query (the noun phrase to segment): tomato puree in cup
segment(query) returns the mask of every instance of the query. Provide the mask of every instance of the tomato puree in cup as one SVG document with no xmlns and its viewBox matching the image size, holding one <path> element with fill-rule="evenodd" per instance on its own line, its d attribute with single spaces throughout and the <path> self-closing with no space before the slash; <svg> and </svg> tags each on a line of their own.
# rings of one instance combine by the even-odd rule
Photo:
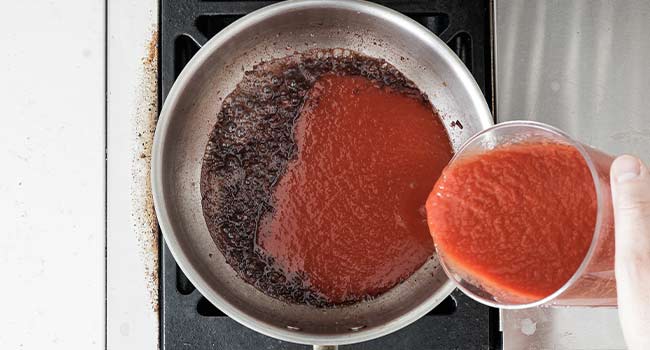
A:
<svg viewBox="0 0 650 350">
<path fill-rule="evenodd" d="M 540 300 L 554 293 L 568 281 L 580 266 L 589 249 L 595 229 L 597 213 L 597 198 L 591 173 L 583 157 L 575 147 L 566 144 L 550 143 L 524 143 L 505 145 L 483 153 L 468 156 L 452 163 L 438 180 L 426 203 L 429 229 L 438 251 L 454 271 L 471 279 L 494 295 L 506 294 L 524 300 Z M 609 241 L 607 249 L 613 251 L 613 242 Z"/>
</svg>

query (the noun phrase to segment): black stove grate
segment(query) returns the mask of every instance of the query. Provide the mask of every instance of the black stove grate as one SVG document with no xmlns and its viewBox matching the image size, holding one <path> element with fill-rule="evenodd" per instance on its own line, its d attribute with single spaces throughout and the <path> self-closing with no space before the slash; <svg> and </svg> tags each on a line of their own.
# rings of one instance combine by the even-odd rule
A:
<svg viewBox="0 0 650 350">
<path fill-rule="evenodd" d="M 271 349 L 309 349 L 310 347 L 276 340 L 250 330 L 226 316 L 199 293 L 178 267 L 162 239 L 160 280 L 161 287 L 160 308 L 161 348 L 165 350 L 188 349 L 222 349 L 226 350 Z M 426 316 L 406 328 L 376 340 L 354 345 L 340 346 L 345 350 L 380 349 L 500 349 L 501 337 L 498 328 L 498 311 L 479 304 L 456 291 Z M 160 37 L 160 99 L 164 101 L 175 79 L 190 59 L 208 39 L 245 14 L 272 3 L 268 1 L 161 0 Z M 490 0 L 466 0 L 428 1 L 386 0 L 380 3 L 406 14 L 426 27 L 448 44 L 472 72 L 488 101 L 492 101 L 492 85 L 490 23 Z"/>
</svg>

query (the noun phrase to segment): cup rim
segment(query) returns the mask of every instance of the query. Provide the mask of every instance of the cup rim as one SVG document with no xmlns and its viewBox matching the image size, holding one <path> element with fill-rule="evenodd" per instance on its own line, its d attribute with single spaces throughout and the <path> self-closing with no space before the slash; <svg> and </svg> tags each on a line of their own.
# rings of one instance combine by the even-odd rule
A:
<svg viewBox="0 0 650 350">
<path fill-rule="evenodd" d="M 496 124 L 475 134 L 464 143 L 453 156 L 448 165 L 449 166 L 462 155 L 469 145 L 486 134 L 498 129 L 502 129 L 514 127 L 527 127 L 533 129 L 542 130 L 559 136 L 571 146 L 577 149 L 587 165 L 591 174 L 596 196 L 596 221 L 590 245 L 581 263 L 569 279 L 559 288 L 549 295 L 543 298 L 532 302 L 520 304 L 503 304 L 489 300 L 477 295 L 460 284 L 448 268 L 444 258 L 444 254 L 440 253 L 436 244 L 436 251 L 440 259 L 443 269 L 451 281 L 465 294 L 471 298 L 485 305 L 497 308 L 506 309 L 522 309 L 535 307 L 543 305 L 553 300 L 563 293 L 571 286 L 582 276 L 595 253 L 597 243 L 601 235 L 603 222 L 604 198 L 603 190 L 599 184 L 600 178 L 594 162 L 583 144 L 567 133 L 553 126 L 541 122 L 525 120 L 514 120 Z"/>
</svg>

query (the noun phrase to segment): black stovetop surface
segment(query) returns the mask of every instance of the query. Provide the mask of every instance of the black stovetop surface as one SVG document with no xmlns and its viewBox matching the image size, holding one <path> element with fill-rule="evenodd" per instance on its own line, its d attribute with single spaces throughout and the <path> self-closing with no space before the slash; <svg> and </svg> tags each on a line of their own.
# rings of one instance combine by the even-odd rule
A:
<svg viewBox="0 0 650 350">
<path fill-rule="evenodd" d="M 187 349 L 221 349 L 225 350 L 272 349 L 307 349 L 311 347 L 281 341 L 262 335 L 243 326 L 226 316 L 199 293 L 180 270 L 163 240 L 161 252 L 160 295 L 161 348 L 166 350 Z M 498 329 L 498 310 L 481 305 L 456 291 L 427 315 L 416 322 L 394 333 L 372 341 L 339 347 L 345 350 L 380 349 L 408 349 L 412 350 L 437 349 L 501 349 L 501 335 Z M 493 100 L 490 0 L 462 0 L 428 1 L 386 0 L 377 2 L 406 14 L 425 26 L 437 35 L 451 47 L 471 71 L 489 103 Z M 187 62 L 209 38 L 245 14 L 274 2 L 266 1 L 161 0 L 159 48 L 160 52 L 159 88 L 161 103 L 165 99 L 174 81 Z"/>
</svg>

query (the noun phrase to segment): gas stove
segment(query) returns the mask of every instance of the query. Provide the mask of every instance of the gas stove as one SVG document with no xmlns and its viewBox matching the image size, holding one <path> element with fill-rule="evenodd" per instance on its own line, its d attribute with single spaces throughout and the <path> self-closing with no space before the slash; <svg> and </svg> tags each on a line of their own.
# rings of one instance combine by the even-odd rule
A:
<svg viewBox="0 0 650 350">
<path fill-rule="evenodd" d="M 225 315 L 198 292 L 176 264 L 169 250 L 163 245 L 161 250 L 160 293 L 161 349 L 181 349 L 185 347 L 196 349 L 306 349 L 311 347 L 276 340 L 255 332 L 239 324 Z M 397 332 L 369 342 L 340 347 L 344 349 L 451 349 L 455 348 L 472 349 L 495 349 L 500 347 L 498 311 L 477 303 L 459 292 L 455 292 L 425 317 Z M 181 2 L 170 0 L 162 0 L 160 12 L 160 71 L 159 88 L 161 105 L 179 73 L 195 53 L 213 36 L 232 22 L 254 10 L 273 3 L 268 1 L 193 1 Z M 449 45 L 471 71 L 489 102 L 493 100 L 490 1 L 456 1 L 452 2 L 402 1 L 380 1 L 384 5 L 406 14 L 433 32 Z"/>
<path fill-rule="evenodd" d="M 241 16 L 273 2 L 268 1 L 154 0 L 122 0 L 107 2 L 107 61 L 106 286 L 106 343 L 108 349 L 172 349 L 195 348 L 243 349 L 256 348 L 279 349 L 303 349 L 309 347 L 281 342 L 255 333 L 232 321 L 200 295 L 182 274 L 160 238 L 148 184 L 150 151 L 158 111 L 175 78 L 194 53 L 215 34 Z M 620 2 L 614 0 L 558 2 L 505 0 L 477 1 L 425 1 L 388 0 L 379 2 L 410 16 L 438 35 L 453 49 L 474 75 L 498 122 L 516 119 L 539 120 L 562 128 L 582 141 L 613 154 L 628 152 L 644 156 L 650 142 L 646 112 L 650 106 L 642 92 L 650 90 L 650 68 L 643 59 L 650 54 L 650 47 L 643 35 L 650 30 L 646 17 L 650 10 L 650 4 L 643 0 Z M 398 332 L 371 342 L 343 347 L 349 349 L 403 348 L 418 349 L 454 348 L 471 349 L 625 349 L 615 309 L 579 309 L 536 308 L 525 310 L 495 310 L 476 304 L 456 291 L 430 314 Z"/>
</svg>

